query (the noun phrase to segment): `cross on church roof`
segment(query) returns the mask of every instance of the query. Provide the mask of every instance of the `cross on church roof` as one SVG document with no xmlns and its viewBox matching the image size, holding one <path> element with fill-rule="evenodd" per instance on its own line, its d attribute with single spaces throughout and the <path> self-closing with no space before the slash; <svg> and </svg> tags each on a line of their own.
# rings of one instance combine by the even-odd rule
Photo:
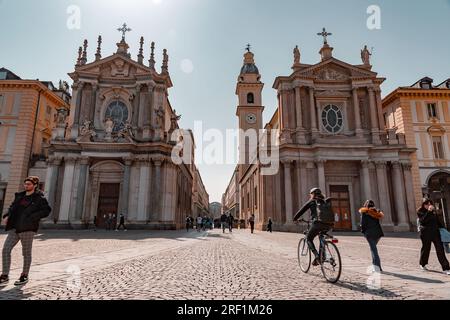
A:
<svg viewBox="0 0 450 320">
<path fill-rule="evenodd" d="M 318 36 L 322 36 L 324 39 L 324 44 L 327 44 L 327 37 L 332 35 L 332 33 L 328 33 L 324 27 L 323 30 L 321 33 L 317 33 Z"/>
<path fill-rule="evenodd" d="M 126 32 L 132 31 L 132 29 L 128 27 L 126 23 L 124 23 L 122 27 L 117 29 L 117 31 L 122 32 L 122 40 L 125 40 L 125 36 Z"/>
<path fill-rule="evenodd" d="M 251 45 L 249 44 L 247 44 L 246 49 L 249 53 L 251 50 Z"/>
</svg>

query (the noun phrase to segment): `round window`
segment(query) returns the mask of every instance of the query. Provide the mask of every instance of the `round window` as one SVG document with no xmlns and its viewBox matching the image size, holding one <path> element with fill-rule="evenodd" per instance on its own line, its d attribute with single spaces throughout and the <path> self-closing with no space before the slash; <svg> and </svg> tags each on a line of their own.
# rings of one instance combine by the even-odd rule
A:
<svg viewBox="0 0 450 320">
<path fill-rule="evenodd" d="M 322 123 L 324 128 L 330 133 L 337 133 L 342 129 L 343 125 L 343 116 L 341 111 L 337 106 L 333 105 L 329 105 L 324 108 L 324 109 L 322 113 Z"/>
<path fill-rule="evenodd" d="M 105 115 L 105 119 L 110 118 L 114 121 L 114 127 L 112 131 L 117 132 L 124 128 L 126 123 L 128 120 L 129 114 L 128 109 L 124 103 L 120 101 L 114 101 L 107 107 Z"/>
</svg>

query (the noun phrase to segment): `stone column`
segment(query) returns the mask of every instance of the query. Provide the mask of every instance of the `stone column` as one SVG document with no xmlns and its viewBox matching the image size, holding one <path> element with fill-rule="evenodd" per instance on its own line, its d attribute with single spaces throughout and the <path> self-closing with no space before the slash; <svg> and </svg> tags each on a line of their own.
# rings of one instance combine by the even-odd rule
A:
<svg viewBox="0 0 450 320">
<path fill-rule="evenodd" d="M 309 185 L 308 178 L 307 163 L 305 160 L 301 160 L 300 163 L 301 186 L 301 204 L 303 205 L 308 196 L 308 194 L 310 190 L 308 190 L 308 183 Z"/>
<path fill-rule="evenodd" d="M 318 160 L 316 161 L 317 167 L 318 181 L 319 187 L 324 194 L 328 193 L 327 192 L 326 187 L 325 168 L 325 164 L 326 160 Z"/>
<path fill-rule="evenodd" d="M 289 91 L 287 90 L 282 90 L 281 93 L 281 138 L 280 136 L 281 143 L 292 143 L 291 133 L 291 129 L 289 125 L 288 103 L 288 97 Z"/>
<path fill-rule="evenodd" d="M 46 194 L 50 207 L 54 210 L 55 205 L 56 201 L 56 193 L 59 173 L 59 169 L 62 161 L 62 159 L 58 157 L 49 157 L 47 173 L 46 180 L 45 184 Z M 56 213 L 53 211 L 52 216 Z M 51 217 L 47 218 L 51 220 Z"/>
<path fill-rule="evenodd" d="M 366 160 L 365 160 L 361 162 L 362 167 L 361 168 L 361 175 L 363 179 L 362 184 L 363 182 L 364 201 L 371 199 L 372 195 L 371 184 L 370 174 L 369 167 L 370 162 Z"/>
<path fill-rule="evenodd" d="M 163 183 L 161 175 L 162 167 L 164 160 L 161 158 L 157 158 L 153 160 L 155 172 L 155 180 L 153 184 L 153 191 L 154 205 L 153 204 L 154 217 L 153 215 L 154 222 L 160 221 L 162 217 L 162 191 L 162 187 Z"/>
<path fill-rule="evenodd" d="M 299 144 L 306 144 L 305 134 L 305 130 L 303 124 L 302 110 L 301 93 L 301 87 L 299 86 L 295 88 L 295 95 L 296 117 L 296 142 Z"/>
<path fill-rule="evenodd" d="M 65 157 L 64 160 L 64 173 L 62 190 L 61 201 L 59 212 L 59 222 L 64 224 L 69 223 L 69 212 L 71 204 L 72 194 L 72 186 L 73 182 L 74 174 L 75 163 L 76 159 L 72 157 Z"/>
<path fill-rule="evenodd" d="M 140 84 L 136 86 L 133 92 L 135 95 L 133 113 L 132 122 L 132 126 L 134 130 L 138 130 L 137 129 L 139 126 L 139 121 L 141 116 L 140 113 L 140 100 L 141 90 L 142 84 L 141 86 Z"/>
<path fill-rule="evenodd" d="M 316 109 L 315 100 L 314 87 L 309 87 L 310 105 L 311 124 L 311 129 L 313 134 L 318 132 L 317 122 L 316 117 Z"/>
<path fill-rule="evenodd" d="M 361 121 L 360 108 L 358 96 L 358 88 L 353 88 L 352 92 L 353 96 L 353 103 L 354 107 L 355 119 L 356 134 L 358 137 L 362 136 L 362 132 L 363 132 L 361 125 Z"/>
<path fill-rule="evenodd" d="M 398 231 L 408 231 L 409 229 L 406 204 L 404 184 L 403 183 L 403 177 L 401 168 L 401 164 L 399 162 L 395 162 L 392 164 L 393 170 L 393 180 L 395 205 L 398 219 L 398 223 L 397 227 Z"/>
<path fill-rule="evenodd" d="M 386 128 L 384 122 L 384 118 L 382 110 L 382 103 L 381 94 L 381 90 L 380 88 L 376 88 L 374 89 L 375 93 L 376 103 L 376 108 L 378 116 L 379 126 L 379 131 L 380 131 L 384 132 Z"/>
<path fill-rule="evenodd" d="M 375 144 L 380 144 L 381 142 L 379 134 L 378 114 L 374 90 L 372 87 L 368 87 L 369 98 L 370 108 L 370 116 L 372 139 L 372 143 Z"/>
<path fill-rule="evenodd" d="M 143 137 L 146 138 L 150 138 L 151 122 L 152 117 L 153 119 L 153 106 L 154 90 L 154 86 L 150 84 L 148 86 L 148 91 L 145 95 L 146 99 L 145 100 L 143 116 L 144 117 L 143 126 Z"/>
<path fill-rule="evenodd" d="M 409 221 L 411 221 L 411 223 L 415 224 L 417 218 L 416 213 L 416 202 L 414 189 L 413 184 L 413 178 L 411 168 L 412 170 L 412 164 L 409 162 L 404 162 L 403 164 L 402 162 L 403 169 L 405 189 L 406 191 L 407 209 L 407 213 L 409 217 Z"/>
<path fill-rule="evenodd" d="M 143 157 L 139 158 L 140 176 L 139 194 L 138 209 L 138 215 L 137 220 L 139 223 L 143 223 L 147 222 L 147 218 L 148 214 L 147 212 L 149 191 L 149 177 L 150 169 L 149 167 L 150 163 L 148 157 Z"/>
<path fill-rule="evenodd" d="M 293 224 L 293 214 L 294 216 L 293 209 L 292 188 L 291 166 L 292 161 L 290 160 L 284 160 L 282 161 L 284 168 L 285 192 L 284 199 L 285 197 L 285 205 L 286 213 L 285 211 L 286 219 L 286 224 Z"/>
<path fill-rule="evenodd" d="M 79 119 L 81 110 L 82 100 L 82 96 L 84 84 L 83 82 L 77 82 L 79 83 L 74 83 L 73 88 L 73 96 L 75 100 L 74 111 L 73 109 L 74 114 L 72 127 L 71 132 L 71 136 L 72 140 L 77 138 L 79 134 L 78 129 L 79 131 Z"/>
<path fill-rule="evenodd" d="M 382 221 L 383 226 L 393 228 L 391 205 L 390 196 L 389 194 L 390 192 L 388 184 L 387 173 L 387 163 L 383 161 L 378 161 L 374 164 L 376 165 L 377 181 L 379 198 L 380 202 L 377 206 L 379 208 L 383 211 L 385 215 Z"/>
<path fill-rule="evenodd" d="M 93 84 L 92 87 L 92 96 L 90 108 L 89 117 L 89 122 L 90 120 L 94 124 L 96 106 L 98 90 L 98 84 Z"/>
<path fill-rule="evenodd" d="M 122 202 L 121 212 L 125 217 L 127 220 L 128 218 L 129 198 L 130 192 L 131 168 L 134 159 L 130 158 L 124 158 L 125 167 L 124 172 L 122 188 L 121 193 L 122 191 L 121 198 L 121 204 Z"/>
<path fill-rule="evenodd" d="M 75 205 L 75 216 L 76 222 L 77 222 L 81 221 L 83 217 L 85 196 L 87 176 L 89 164 L 89 158 L 87 157 L 82 157 L 80 163 L 80 170 L 78 183 L 77 194 L 77 201 Z"/>
</svg>

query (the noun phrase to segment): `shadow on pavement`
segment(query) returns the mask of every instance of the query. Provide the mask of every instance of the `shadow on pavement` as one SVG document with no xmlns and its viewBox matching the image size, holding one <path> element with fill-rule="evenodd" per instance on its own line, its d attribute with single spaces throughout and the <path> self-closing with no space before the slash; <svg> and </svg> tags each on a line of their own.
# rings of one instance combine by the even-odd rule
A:
<svg viewBox="0 0 450 320">
<path fill-rule="evenodd" d="M 354 291 L 358 291 L 362 293 L 366 293 L 372 295 L 381 297 L 386 298 L 397 298 L 401 296 L 397 294 L 396 293 L 386 289 L 380 289 L 376 290 L 374 289 L 370 289 L 364 284 L 348 281 L 341 281 L 334 285 L 336 286 Z"/>
<path fill-rule="evenodd" d="M 384 272 L 381 274 L 396 277 L 402 279 L 414 281 L 418 282 L 429 283 L 441 284 L 445 282 L 444 281 L 426 278 L 409 275 L 395 273 L 389 272 Z"/>
<path fill-rule="evenodd" d="M 22 288 L 24 287 L 14 287 L 10 289 L 6 290 L 3 289 L 6 287 L 0 287 L 0 300 L 23 300 L 31 298 L 33 295 L 29 293 L 25 294 L 24 295 Z"/>
</svg>

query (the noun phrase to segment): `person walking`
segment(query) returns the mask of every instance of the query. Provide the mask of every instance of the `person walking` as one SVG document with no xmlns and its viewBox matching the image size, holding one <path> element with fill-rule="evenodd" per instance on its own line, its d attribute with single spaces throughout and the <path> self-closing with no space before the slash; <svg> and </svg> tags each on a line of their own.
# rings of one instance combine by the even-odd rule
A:
<svg viewBox="0 0 450 320">
<path fill-rule="evenodd" d="M 380 220 L 384 217 L 384 213 L 376 208 L 373 200 L 367 200 L 359 211 L 361 215 L 361 230 L 369 245 L 372 257 L 372 263 L 373 267 L 372 272 L 382 272 L 381 263 L 377 247 L 377 245 L 382 237 L 384 237 L 383 231 L 381 227 Z"/>
<path fill-rule="evenodd" d="M 439 229 L 440 227 L 444 227 L 438 217 L 438 214 L 431 199 L 424 199 L 422 205 L 417 211 L 418 219 L 418 224 L 422 246 L 420 260 L 420 268 L 425 271 L 429 270 L 427 267 L 429 260 L 429 258 L 432 242 L 436 250 L 437 256 L 440 263 L 445 274 L 450 275 L 450 264 L 446 257 Z"/>
<path fill-rule="evenodd" d="M 33 240 L 39 228 L 40 220 L 49 216 L 51 209 L 44 195 L 39 189 L 39 177 L 31 176 L 24 180 L 24 185 L 25 191 L 21 192 L 15 194 L 15 198 L 7 213 L 3 217 L 6 221 L 6 230 L 8 234 L 3 246 L 2 257 L 2 273 L 0 277 L 0 285 L 6 284 L 9 280 L 9 275 L 11 263 L 11 254 L 12 250 L 20 240 L 22 246 L 23 262 L 23 269 L 19 279 L 14 284 L 18 286 L 23 285 L 27 283 L 32 260 L 32 248 Z"/>
<path fill-rule="evenodd" d="M 94 231 L 97 231 L 97 216 L 94 216 L 93 224 L 94 226 Z"/>
<path fill-rule="evenodd" d="M 232 233 L 233 229 L 234 221 L 234 217 L 230 211 L 230 213 L 228 219 L 228 224 L 230 233 Z"/>
<path fill-rule="evenodd" d="M 269 218 L 267 229 L 268 232 L 272 233 L 272 229 L 273 223 L 271 218 Z"/>
<path fill-rule="evenodd" d="M 125 232 L 126 230 L 127 232 L 127 229 L 125 225 L 125 216 L 122 214 L 120 214 L 119 220 L 119 224 L 117 228 L 116 229 L 117 232 L 122 226 Z"/>
<path fill-rule="evenodd" d="M 185 220 L 186 224 L 186 229 L 188 233 L 191 226 L 191 223 L 192 221 L 190 216 L 189 216 L 187 217 L 186 218 L 186 222 Z"/>
<path fill-rule="evenodd" d="M 249 222 L 251 230 L 252 235 L 254 232 L 255 220 L 255 216 L 253 213 L 249 219 Z"/>
<path fill-rule="evenodd" d="M 221 223 L 221 228 L 222 226 L 223 233 L 225 233 L 225 230 L 227 226 L 226 223 L 227 225 L 228 218 L 226 214 L 224 213 L 223 213 L 220 219 Z"/>
<path fill-rule="evenodd" d="M 199 215 L 197 218 L 197 225 L 196 223 L 197 232 L 200 232 L 202 228 L 202 222 L 203 220 L 201 216 Z"/>
</svg>

